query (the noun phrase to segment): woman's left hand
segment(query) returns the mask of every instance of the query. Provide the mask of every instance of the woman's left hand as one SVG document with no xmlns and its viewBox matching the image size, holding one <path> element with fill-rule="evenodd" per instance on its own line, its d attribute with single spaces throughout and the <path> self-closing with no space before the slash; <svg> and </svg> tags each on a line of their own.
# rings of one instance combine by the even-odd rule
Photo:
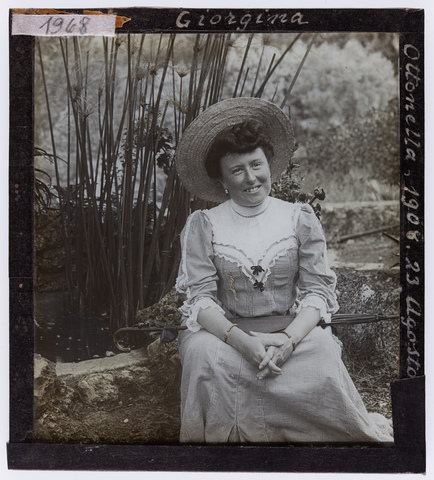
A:
<svg viewBox="0 0 434 480">
<path fill-rule="evenodd" d="M 270 368 L 273 364 L 279 367 L 286 361 L 294 351 L 296 346 L 307 336 L 318 323 L 320 319 L 320 311 L 315 307 L 308 306 L 302 308 L 290 325 L 289 328 L 285 329 L 285 333 L 268 333 L 250 332 L 251 336 L 262 337 L 264 346 L 268 346 L 267 351 L 259 365 L 260 371 L 257 376 L 258 380 L 264 378 L 273 373 Z M 282 345 L 276 347 L 275 338 L 282 339 Z"/>
<path fill-rule="evenodd" d="M 257 379 L 262 379 L 266 377 L 273 372 L 269 365 L 271 363 L 279 367 L 290 357 L 294 350 L 294 344 L 290 340 L 285 334 L 271 334 L 267 333 L 267 334 L 256 332 L 248 332 L 253 336 L 265 338 L 275 339 L 277 335 L 287 338 L 286 339 L 283 345 L 279 347 L 270 345 L 267 349 L 266 353 L 264 357 L 259 365 L 260 372 L 256 376 Z"/>
</svg>

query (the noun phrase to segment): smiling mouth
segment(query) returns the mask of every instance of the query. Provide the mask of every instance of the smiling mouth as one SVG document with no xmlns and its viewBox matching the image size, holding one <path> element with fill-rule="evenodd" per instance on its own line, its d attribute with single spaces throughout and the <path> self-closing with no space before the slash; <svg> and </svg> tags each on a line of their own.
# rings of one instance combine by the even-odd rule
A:
<svg viewBox="0 0 434 480">
<path fill-rule="evenodd" d="M 259 185 L 260 186 L 256 186 L 243 190 L 247 193 L 254 193 L 258 191 L 261 186 Z"/>
</svg>

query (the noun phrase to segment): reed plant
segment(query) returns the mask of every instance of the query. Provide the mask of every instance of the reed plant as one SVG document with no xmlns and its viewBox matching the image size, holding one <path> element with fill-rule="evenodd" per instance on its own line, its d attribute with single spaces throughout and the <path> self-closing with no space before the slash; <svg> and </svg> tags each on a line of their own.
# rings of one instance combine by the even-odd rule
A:
<svg viewBox="0 0 434 480">
<path fill-rule="evenodd" d="M 255 34 L 143 35 L 85 39 L 76 38 L 38 39 L 36 45 L 37 65 L 44 98 L 44 113 L 50 136 L 50 157 L 54 166 L 53 182 L 58 192 L 58 206 L 61 212 L 63 241 L 65 254 L 65 288 L 68 294 L 70 310 L 81 316 L 108 316 L 111 330 L 134 323 L 137 311 L 157 301 L 173 287 L 180 257 L 179 236 L 187 217 L 193 210 L 210 206 L 187 192 L 178 179 L 174 163 L 174 152 L 185 128 L 207 107 L 225 98 L 250 95 L 263 98 L 266 85 L 301 35 L 288 35 L 288 47 L 273 55 L 267 65 L 265 51 L 268 46 L 263 40 L 258 62 L 258 49 L 253 48 Z M 54 49 L 59 57 L 58 81 L 65 84 L 65 94 L 60 105 L 50 86 Z M 293 72 L 288 72 L 288 87 L 279 95 L 283 100 L 280 106 L 284 109 L 305 58 Z M 63 110 L 66 120 L 64 131 L 54 120 L 53 108 Z M 252 63 L 256 64 L 256 70 L 249 67 Z"/>
</svg>

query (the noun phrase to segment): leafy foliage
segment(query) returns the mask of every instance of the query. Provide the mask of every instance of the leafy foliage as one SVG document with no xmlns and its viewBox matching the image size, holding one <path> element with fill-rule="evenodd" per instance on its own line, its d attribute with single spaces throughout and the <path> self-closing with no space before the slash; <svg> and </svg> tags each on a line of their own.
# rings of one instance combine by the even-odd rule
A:
<svg viewBox="0 0 434 480">
<path fill-rule="evenodd" d="M 321 205 L 318 203 L 313 203 L 317 200 L 323 201 L 326 196 L 324 189 L 317 187 L 315 188 L 313 193 L 304 193 L 301 191 L 302 181 L 298 174 L 299 164 L 292 163 L 282 175 L 278 182 L 274 183 L 272 187 L 271 195 L 282 200 L 290 202 L 308 203 L 312 206 L 315 213 L 320 220 L 321 216 Z"/>
<path fill-rule="evenodd" d="M 331 126 L 324 132 L 310 135 L 299 160 L 301 165 L 308 165 L 312 173 L 309 181 L 317 183 L 319 179 L 316 172 L 321 171 L 321 183 L 329 186 L 328 193 L 333 200 L 338 199 L 376 200 L 397 198 L 399 190 L 399 151 L 398 130 L 399 126 L 398 103 L 392 100 L 385 111 L 372 111 L 365 118 L 348 120 L 345 125 Z M 392 198 L 388 198 L 389 186 L 393 186 L 396 192 L 391 194 Z M 382 199 L 382 191 L 387 197 Z"/>
</svg>

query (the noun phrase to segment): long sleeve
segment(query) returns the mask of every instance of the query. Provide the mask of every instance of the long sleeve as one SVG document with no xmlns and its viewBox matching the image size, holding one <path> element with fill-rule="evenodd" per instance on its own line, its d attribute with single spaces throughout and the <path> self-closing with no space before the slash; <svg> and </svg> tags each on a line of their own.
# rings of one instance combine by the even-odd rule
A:
<svg viewBox="0 0 434 480">
<path fill-rule="evenodd" d="M 197 316 L 201 309 L 215 308 L 223 314 L 225 313 L 217 299 L 217 285 L 218 277 L 216 269 L 212 260 L 214 255 L 212 248 L 212 228 L 204 213 L 200 211 L 196 211 L 189 217 L 181 234 L 181 244 L 182 254 L 176 286 L 176 290 L 185 296 L 185 300 L 180 310 L 183 316 L 183 321 L 191 331 L 198 331 L 201 327 L 197 321 Z"/>
<path fill-rule="evenodd" d="M 336 276 L 333 271 L 329 268 L 327 260 L 327 252 L 325 239 L 322 227 L 311 206 L 307 205 L 302 205 L 297 224 L 296 232 L 299 243 L 299 278 L 298 287 L 300 291 L 300 301 L 299 310 L 304 307 L 311 306 L 318 309 L 324 321 L 329 322 L 331 318 L 331 314 L 336 312 L 339 308 L 335 294 Z"/>
</svg>

